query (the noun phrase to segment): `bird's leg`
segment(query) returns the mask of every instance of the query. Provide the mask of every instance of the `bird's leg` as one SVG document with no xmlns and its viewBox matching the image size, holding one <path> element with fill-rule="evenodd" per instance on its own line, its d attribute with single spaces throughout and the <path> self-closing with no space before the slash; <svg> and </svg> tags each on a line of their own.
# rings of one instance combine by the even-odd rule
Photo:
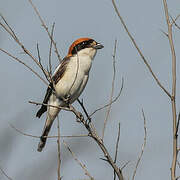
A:
<svg viewBox="0 0 180 180">
<path fill-rule="evenodd" d="M 70 99 L 71 95 L 69 94 L 66 95 L 62 98 L 65 103 L 69 105 L 70 103 Z"/>
<path fill-rule="evenodd" d="M 69 94 L 64 96 L 59 97 L 58 96 L 59 100 L 63 101 L 69 108 L 70 100 L 70 96 L 72 95 Z"/>
</svg>

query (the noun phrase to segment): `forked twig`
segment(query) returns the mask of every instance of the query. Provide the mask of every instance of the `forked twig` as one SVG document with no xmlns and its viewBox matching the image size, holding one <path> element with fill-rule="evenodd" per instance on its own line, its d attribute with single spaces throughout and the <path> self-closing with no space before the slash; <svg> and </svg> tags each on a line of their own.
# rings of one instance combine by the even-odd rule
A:
<svg viewBox="0 0 180 180">
<path fill-rule="evenodd" d="M 32 2 L 31 0 L 28 0 L 31 5 L 33 8 L 40 21 L 42 25 L 46 31 L 49 37 L 52 42 L 55 49 L 55 52 L 58 58 L 59 62 L 61 62 L 62 61 L 58 50 L 55 42 L 48 29 L 48 28 L 45 23 L 40 14 L 35 6 Z"/>
<path fill-rule="evenodd" d="M 50 85 L 35 71 L 29 66 L 18 58 L 14 56 L 8 52 L 3 49 L 0 48 L 0 52 L 1 51 L 6 54 L 10 57 L 14 59 L 16 61 L 23 65 L 27 68 L 34 74 L 42 81 L 48 86 Z"/>
<path fill-rule="evenodd" d="M 180 16 L 180 13 L 175 19 L 171 16 L 170 16 L 172 20 L 172 24 L 171 22 L 172 26 L 174 24 L 179 30 L 180 28 L 180 27 L 176 22 Z"/>
<path fill-rule="evenodd" d="M 87 122 L 84 118 L 82 114 L 78 112 L 72 107 L 71 106 L 72 111 L 81 122 L 88 131 L 89 132 L 89 136 L 92 137 L 101 149 L 106 159 L 106 160 L 111 166 L 115 171 L 119 179 L 120 180 L 124 180 L 124 178 L 121 170 L 114 162 L 112 158 L 109 153 L 104 144 L 97 134 L 96 131 L 95 127 L 94 126 L 93 127 L 91 122 L 89 123 L 87 123 Z M 90 118 L 89 116 L 88 120 Z"/>
<path fill-rule="evenodd" d="M 49 72 L 51 76 L 52 74 L 52 65 L 51 61 L 52 47 L 52 38 L 50 41 L 49 55 Z M 55 24 L 55 23 L 53 23 L 51 32 L 51 36 L 53 39 L 53 35 Z"/>
<path fill-rule="evenodd" d="M 50 82 L 49 78 L 50 80 L 50 77 L 48 73 L 48 77 L 45 71 L 41 62 L 41 59 L 39 47 L 38 42 L 36 48 L 37 46 L 37 50 L 38 56 L 40 67 L 41 65 L 41 69 L 48 82 Z"/>
<path fill-rule="evenodd" d="M 131 161 L 128 161 L 119 169 L 123 170 Z"/>
<path fill-rule="evenodd" d="M 142 108 L 142 112 L 144 123 L 144 141 L 142 145 L 141 152 L 137 161 L 133 175 L 132 180 L 134 180 L 137 170 L 138 167 L 143 155 L 146 144 L 147 134 L 146 120 L 145 115 L 143 110 Z"/>
<path fill-rule="evenodd" d="M 2 15 L 1 13 L 0 16 L 2 18 L 6 25 L 5 25 L 0 22 L 0 26 L 9 34 L 22 49 L 26 55 L 27 54 L 40 68 L 41 70 L 42 68 L 40 64 L 37 59 L 33 56 L 29 50 L 25 48 L 25 46 L 21 43 L 19 39 L 13 30 Z M 47 74 L 46 70 L 43 71 L 45 71 L 47 76 L 48 76 L 48 72 Z"/>
</svg>

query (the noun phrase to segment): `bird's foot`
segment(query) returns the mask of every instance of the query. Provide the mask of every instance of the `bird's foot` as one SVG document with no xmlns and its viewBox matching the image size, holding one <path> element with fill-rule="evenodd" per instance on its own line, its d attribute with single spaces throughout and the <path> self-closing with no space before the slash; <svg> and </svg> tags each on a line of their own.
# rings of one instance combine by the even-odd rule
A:
<svg viewBox="0 0 180 180">
<path fill-rule="evenodd" d="M 65 97 L 61 97 L 61 98 L 67 105 L 70 104 L 70 94 L 67 95 L 63 96 Z"/>
</svg>

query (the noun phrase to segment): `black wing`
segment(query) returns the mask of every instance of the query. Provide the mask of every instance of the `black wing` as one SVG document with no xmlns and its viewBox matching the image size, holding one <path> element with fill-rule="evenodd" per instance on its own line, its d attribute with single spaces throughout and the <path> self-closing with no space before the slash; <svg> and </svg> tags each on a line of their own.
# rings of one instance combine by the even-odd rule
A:
<svg viewBox="0 0 180 180">
<path fill-rule="evenodd" d="M 52 78 L 55 84 L 57 84 L 59 80 L 63 77 L 65 71 L 68 63 L 69 62 L 69 58 L 67 57 L 65 57 L 61 63 L 59 67 L 55 73 Z M 43 104 L 47 104 L 52 93 L 53 89 L 53 85 L 54 84 L 50 83 L 48 88 L 47 89 L 46 94 L 43 101 Z M 40 118 L 43 113 L 47 111 L 47 107 L 46 105 L 42 105 L 38 112 L 37 111 L 36 117 Z"/>
<path fill-rule="evenodd" d="M 54 84 L 50 83 L 48 88 L 47 89 L 46 94 L 43 101 L 43 104 L 47 104 L 50 97 L 52 93 L 53 87 L 53 85 Z M 37 111 L 36 117 L 40 118 L 43 113 L 47 111 L 47 106 L 46 105 L 42 105 L 38 112 Z"/>
</svg>

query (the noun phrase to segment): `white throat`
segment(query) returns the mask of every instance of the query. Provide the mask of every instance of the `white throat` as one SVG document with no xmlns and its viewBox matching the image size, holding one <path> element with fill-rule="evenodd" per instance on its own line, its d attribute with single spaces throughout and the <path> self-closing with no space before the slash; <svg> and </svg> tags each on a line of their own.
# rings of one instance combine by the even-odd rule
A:
<svg viewBox="0 0 180 180">
<path fill-rule="evenodd" d="M 78 56 L 88 56 L 92 59 L 90 60 L 93 60 L 96 54 L 97 50 L 93 48 L 86 48 L 84 49 L 83 49 L 78 52 Z"/>
</svg>

